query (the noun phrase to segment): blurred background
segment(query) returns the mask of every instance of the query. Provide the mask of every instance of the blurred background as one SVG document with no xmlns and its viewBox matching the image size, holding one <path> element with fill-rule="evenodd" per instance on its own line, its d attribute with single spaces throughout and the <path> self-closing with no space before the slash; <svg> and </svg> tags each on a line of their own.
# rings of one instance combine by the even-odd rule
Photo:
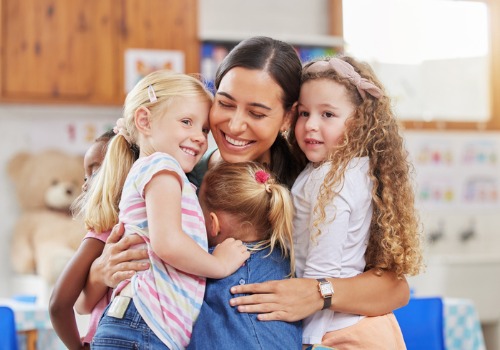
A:
<svg viewBox="0 0 500 350">
<path fill-rule="evenodd" d="M 500 4 L 498 0 L 273 0 L 234 1 L 212 0 L 134 0 L 112 1 L 80 0 L 0 0 L 0 210 L 3 214 L 0 237 L 5 243 L 0 248 L 0 298 L 30 291 L 46 302 L 50 286 L 34 279 L 26 280 L 14 273 L 10 263 L 12 234 L 22 211 L 12 179 L 7 172 L 9 161 L 21 152 L 36 154 L 44 150 L 57 149 L 72 155 L 82 155 L 98 135 L 113 126 L 120 113 L 126 92 L 143 76 L 155 69 L 167 68 L 190 73 L 200 72 L 209 85 L 221 60 L 236 43 L 250 36 L 267 35 L 294 44 L 303 62 L 318 56 L 346 53 L 369 62 L 387 88 L 404 128 L 404 137 L 415 168 L 416 199 L 425 234 L 426 273 L 409 279 L 414 296 L 438 295 L 447 298 L 462 298 L 472 301 L 482 327 L 486 348 L 499 350 L 500 338 L 500 168 Z"/>
</svg>

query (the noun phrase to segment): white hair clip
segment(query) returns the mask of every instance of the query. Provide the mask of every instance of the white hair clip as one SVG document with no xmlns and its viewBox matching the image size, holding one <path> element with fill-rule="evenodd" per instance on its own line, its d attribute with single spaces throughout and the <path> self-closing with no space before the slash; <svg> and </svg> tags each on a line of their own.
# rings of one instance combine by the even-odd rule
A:
<svg viewBox="0 0 500 350">
<path fill-rule="evenodd" d="M 157 101 L 157 97 L 153 87 L 151 86 L 153 85 L 149 85 L 148 88 L 148 94 L 150 102 L 153 103 Z"/>
</svg>

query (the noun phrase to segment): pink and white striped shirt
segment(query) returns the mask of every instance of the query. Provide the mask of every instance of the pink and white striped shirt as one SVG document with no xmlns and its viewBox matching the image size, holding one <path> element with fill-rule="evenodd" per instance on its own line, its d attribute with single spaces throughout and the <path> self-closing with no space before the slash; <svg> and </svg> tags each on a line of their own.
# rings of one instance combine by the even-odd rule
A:
<svg viewBox="0 0 500 350">
<path fill-rule="evenodd" d="M 161 340 L 171 349 L 183 349 L 188 345 L 191 335 L 193 325 L 198 315 L 202 304 L 205 288 L 205 278 L 185 273 L 165 263 L 153 252 L 150 241 L 144 194 L 145 187 L 156 173 L 166 170 L 177 173 L 182 180 L 182 197 L 181 201 L 182 215 L 182 230 L 207 251 L 207 238 L 204 218 L 198 200 L 195 187 L 190 182 L 177 161 L 168 154 L 157 152 L 147 157 L 139 158 L 132 167 L 125 182 L 119 207 L 120 211 L 119 219 L 125 225 L 125 234 L 138 234 L 143 238 L 148 251 L 151 268 L 146 271 L 138 273 L 132 278 L 133 296 L 134 304 L 146 323 Z M 125 281 L 117 287 L 117 291 L 121 290 L 129 281 Z M 169 244 L 167 236 L 164 244 Z"/>
</svg>

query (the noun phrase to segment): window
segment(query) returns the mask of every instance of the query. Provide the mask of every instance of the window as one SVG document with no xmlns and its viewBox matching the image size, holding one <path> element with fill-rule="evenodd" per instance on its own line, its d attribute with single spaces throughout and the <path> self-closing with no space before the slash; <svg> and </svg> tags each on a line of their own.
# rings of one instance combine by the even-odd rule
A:
<svg viewBox="0 0 500 350">
<path fill-rule="evenodd" d="M 488 4 L 482 1 L 416 0 L 351 0 L 343 2 L 344 39 L 346 43 L 345 52 L 370 63 L 394 100 L 397 113 L 402 120 L 410 120 L 418 123 L 433 122 L 441 123 L 456 122 L 464 122 L 484 124 L 490 122 L 492 100 L 490 35 L 493 31 L 489 25 L 490 17 Z"/>
</svg>

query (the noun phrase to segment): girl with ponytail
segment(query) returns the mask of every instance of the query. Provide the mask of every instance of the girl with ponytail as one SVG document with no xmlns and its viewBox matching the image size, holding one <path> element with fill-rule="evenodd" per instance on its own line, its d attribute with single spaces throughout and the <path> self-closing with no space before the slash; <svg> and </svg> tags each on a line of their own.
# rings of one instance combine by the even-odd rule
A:
<svg viewBox="0 0 500 350">
<path fill-rule="evenodd" d="M 251 254 L 249 259 L 233 274 L 223 279 L 207 279 L 207 283 L 204 300 L 199 316 L 194 326 L 191 342 L 187 349 L 243 348 L 248 349 L 301 349 L 301 323 L 278 321 L 262 322 L 257 320 L 257 314 L 242 314 L 229 305 L 229 301 L 233 296 L 230 292 L 230 286 L 290 278 L 294 273 L 294 259 L 292 236 L 293 214 L 293 206 L 289 190 L 285 186 L 278 183 L 265 167 L 255 162 L 230 163 L 220 162 L 207 172 L 200 189 L 199 198 L 206 224 L 209 245 L 211 250 L 218 244 L 231 237 L 244 242 Z"/>
</svg>

